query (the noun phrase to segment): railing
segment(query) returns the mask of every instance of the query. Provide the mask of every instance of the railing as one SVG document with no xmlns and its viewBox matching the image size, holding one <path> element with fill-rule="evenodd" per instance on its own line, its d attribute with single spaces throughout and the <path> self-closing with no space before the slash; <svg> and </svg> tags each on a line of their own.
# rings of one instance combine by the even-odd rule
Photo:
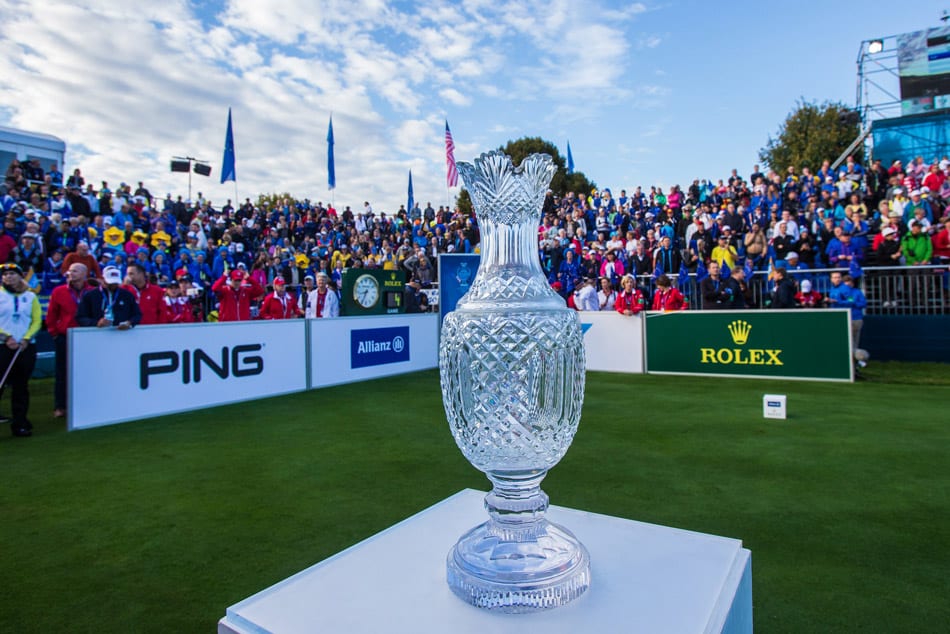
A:
<svg viewBox="0 0 950 634">
<path fill-rule="evenodd" d="M 857 282 L 867 299 L 866 313 L 874 315 L 950 315 L 950 264 L 927 266 L 875 267 L 864 268 Z M 831 288 L 830 274 L 834 272 L 849 273 L 848 269 L 835 268 L 831 269 L 810 269 L 802 271 L 790 271 L 789 276 L 799 282 L 806 279 L 812 282 L 812 289 L 827 295 Z M 764 307 L 772 287 L 766 271 L 756 271 L 748 282 L 753 295 L 752 307 Z M 688 285 L 680 285 L 676 275 L 670 275 L 671 280 L 689 299 L 690 309 L 696 309 L 700 304 L 699 286 L 695 273 L 691 273 Z M 638 276 L 639 287 L 651 297 L 655 289 L 655 281 L 651 275 Z"/>
</svg>

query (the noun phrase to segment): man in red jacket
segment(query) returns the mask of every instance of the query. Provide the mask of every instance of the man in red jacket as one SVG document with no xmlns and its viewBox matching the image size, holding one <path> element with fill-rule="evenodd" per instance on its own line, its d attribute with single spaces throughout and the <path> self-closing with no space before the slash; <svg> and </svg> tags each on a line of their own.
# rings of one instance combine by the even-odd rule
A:
<svg viewBox="0 0 950 634">
<path fill-rule="evenodd" d="M 250 305 L 252 300 L 264 294 L 264 289 L 252 278 L 245 278 L 244 272 L 240 269 L 234 269 L 228 274 L 222 275 L 212 286 L 212 290 L 218 298 L 220 303 L 218 311 L 218 321 L 224 322 L 231 321 L 245 321 L 250 319 Z"/>
<path fill-rule="evenodd" d="M 46 319 L 47 330 L 53 339 L 55 348 L 54 417 L 62 417 L 66 414 L 67 394 L 67 330 L 77 327 L 76 314 L 80 301 L 85 293 L 95 287 L 87 283 L 88 273 L 87 267 L 80 263 L 73 263 L 66 271 L 67 283 L 54 288 L 50 297 Z"/>
<path fill-rule="evenodd" d="M 286 290 L 286 286 L 284 278 L 279 276 L 274 279 L 273 284 L 274 289 L 272 293 L 268 294 L 264 299 L 260 314 L 261 318 L 266 320 L 275 319 L 286 319 L 295 318 L 301 314 L 297 305 L 296 299 L 294 295 Z"/>
<path fill-rule="evenodd" d="M 146 271 L 142 265 L 137 263 L 133 263 L 128 266 L 127 273 L 127 278 L 130 283 L 121 287 L 132 293 L 135 297 L 142 314 L 140 325 L 161 324 L 166 323 L 167 313 L 164 298 L 164 293 L 159 286 L 149 283 Z"/>
</svg>

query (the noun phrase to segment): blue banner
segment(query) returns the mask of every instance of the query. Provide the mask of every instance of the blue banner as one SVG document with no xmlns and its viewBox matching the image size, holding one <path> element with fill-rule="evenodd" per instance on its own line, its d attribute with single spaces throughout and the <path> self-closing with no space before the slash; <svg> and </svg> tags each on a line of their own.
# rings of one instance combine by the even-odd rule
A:
<svg viewBox="0 0 950 634">
<path fill-rule="evenodd" d="M 479 267 L 480 255 L 476 254 L 441 254 L 439 258 L 439 299 L 440 325 L 446 314 L 454 310 L 457 304 L 464 294 L 467 293 Z"/>
<path fill-rule="evenodd" d="M 334 137 L 332 123 L 332 114 L 329 123 L 327 138 L 328 156 L 327 160 L 328 182 L 328 188 L 331 190 L 335 188 L 336 184 L 334 154 Z"/>
<path fill-rule="evenodd" d="M 222 184 L 228 181 L 236 181 L 234 140 L 233 136 L 231 110 L 229 107 L 228 121 L 221 173 L 221 182 Z"/>
<path fill-rule="evenodd" d="M 410 361 L 409 326 L 397 327 L 365 329 L 355 329 L 351 331 L 351 369 L 389 364 Z"/>
</svg>

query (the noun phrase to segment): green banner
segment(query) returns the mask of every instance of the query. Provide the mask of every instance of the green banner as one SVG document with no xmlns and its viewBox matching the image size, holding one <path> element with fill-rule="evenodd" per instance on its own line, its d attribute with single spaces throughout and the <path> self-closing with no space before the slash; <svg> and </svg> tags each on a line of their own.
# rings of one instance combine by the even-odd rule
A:
<svg viewBox="0 0 950 634">
<path fill-rule="evenodd" d="M 850 344 L 850 317 L 846 309 L 729 311 L 688 311 L 648 314 L 646 322 L 646 340 L 647 372 L 658 373 L 720 375 L 751 377 L 852 381 L 853 377 Z"/>
<path fill-rule="evenodd" d="M 342 314 L 348 316 L 359 316 L 404 313 L 405 307 L 402 302 L 406 281 L 405 271 L 393 271 L 378 269 L 359 269 L 351 268 L 344 271 L 342 280 L 341 297 Z"/>
</svg>

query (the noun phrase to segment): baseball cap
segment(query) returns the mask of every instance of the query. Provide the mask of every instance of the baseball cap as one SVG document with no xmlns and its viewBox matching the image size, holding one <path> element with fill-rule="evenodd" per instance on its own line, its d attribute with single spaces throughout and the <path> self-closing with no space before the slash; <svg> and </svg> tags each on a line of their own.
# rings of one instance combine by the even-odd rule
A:
<svg viewBox="0 0 950 634">
<path fill-rule="evenodd" d="M 888 226 L 890 227 L 885 227 L 882 231 L 882 235 L 887 236 L 893 235 L 898 232 L 895 228 Z"/>
<path fill-rule="evenodd" d="M 786 254 L 786 259 L 798 259 L 799 257 L 797 253 L 798 252 L 790 251 Z"/>
<path fill-rule="evenodd" d="M 103 268 L 103 280 L 108 284 L 120 284 L 122 281 L 122 276 L 120 271 L 117 267 L 110 266 Z"/>
<path fill-rule="evenodd" d="M 283 277 L 279 276 L 278 276 L 274 278 L 273 283 L 274 286 L 281 285 L 285 285 L 285 281 Z"/>
<path fill-rule="evenodd" d="M 244 275 L 243 271 L 239 269 L 235 269 L 230 272 L 229 277 L 232 280 L 239 280 L 243 279 Z"/>
<path fill-rule="evenodd" d="M 803 280 L 801 283 L 801 291 L 805 293 L 810 292 L 812 289 L 812 285 L 810 281 L 808 280 Z"/>
</svg>

